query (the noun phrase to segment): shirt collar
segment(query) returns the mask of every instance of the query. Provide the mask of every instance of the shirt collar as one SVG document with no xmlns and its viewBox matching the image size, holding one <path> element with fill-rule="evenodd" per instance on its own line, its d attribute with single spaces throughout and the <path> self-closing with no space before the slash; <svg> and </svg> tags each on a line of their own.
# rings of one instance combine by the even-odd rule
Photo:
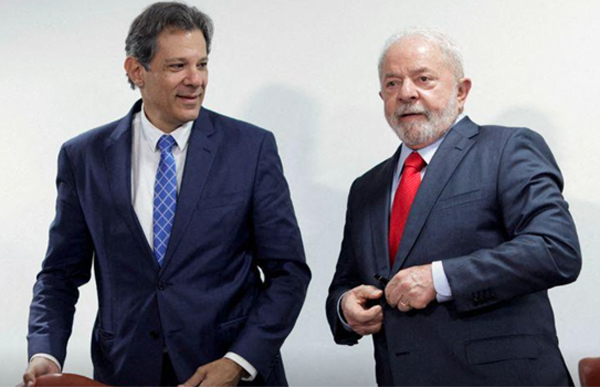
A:
<svg viewBox="0 0 600 387">
<path fill-rule="evenodd" d="M 144 106 L 143 104 L 140 112 L 141 118 L 141 131 L 146 142 L 153 152 L 157 152 L 157 144 L 161 136 L 165 134 L 165 133 L 152 124 L 147 117 L 144 110 Z M 184 151 L 188 143 L 194 121 L 189 121 L 176 129 L 172 132 L 170 134 L 174 139 L 179 150 Z"/>
</svg>

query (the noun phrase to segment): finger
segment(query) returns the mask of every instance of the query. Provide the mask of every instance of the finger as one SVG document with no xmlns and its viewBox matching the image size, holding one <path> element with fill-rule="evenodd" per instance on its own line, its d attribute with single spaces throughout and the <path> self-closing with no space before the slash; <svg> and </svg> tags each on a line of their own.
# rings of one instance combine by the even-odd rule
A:
<svg viewBox="0 0 600 387">
<path fill-rule="evenodd" d="M 354 331 L 358 333 L 361 335 L 368 335 L 378 333 L 381 329 L 383 324 L 379 323 L 377 324 L 361 327 L 357 330 Z"/>
<path fill-rule="evenodd" d="M 206 377 L 206 371 L 204 367 L 198 367 L 197 371 L 182 385 L 178 387 L 195 387 L 199 385 Z"/>
<path fill-rule="evenodd" d="M 209 374 L 200 382 L 199 387 L 208 386 L 217 386 L 217 383 L 213 381 Z"/>
<path fill-rule="evenodd" d="M 383 318 L 383 309 L 381 305 L 377 305 L 365 311 L 365 315 L 369 318 L 368 321 L 381 321 Z"/>
<path fill-rule="evenodd" d="M 425 292 L 423 292 L 417 297 L 411 300 L 411 307 L 414 309 L 425 309 L 435 297 L 435 293 L 433 291 L 430 296 Z"/>
<path fill-rule="evenodd" d="M 356 320 L 352 320 L 348 321 L 348 323 L 353 330 L 357 331 L 366 327 L 372 326 L 374 325 L 381 324 L 383 321 L 383 313 L 379 313 L 379 314 L 375 316 L 371 319 L 362 321 Z"/>
<path fill-rule="evenodd" d="M 369 328 L 382 324 L 383 320 L 384 319 L 377 319 L 368 322 L 363 325 L 364 328 Z"/>
<path fill-rule="evenodd" d="M 368 309 L 360 309 L 352 316 L 353 320 L 357 321 L 359 323 L 364 323 L 375 320 L 382 317 L 382 308 L 379 304 Z"/>
<path fill-rule="evenodd" d="M 394 294 L 397 294 L 400 289 L 401 282 L 398 277 L 398 275 L 397 275 L 393 277 L 393 279 L 388 284 L 385 288 L 385 294 L 386 300 L 391 306 L 394 302 L 393 307 L 397 303 L 397 299 L 394 299 Z"/>
<path fill-rule="evenodd" d="M 367 299 L 377 299 L 381 297 L 382 297 L 383 293 L 382 289 L 374 288 L 368 292 L 364 294 L 364 297 Z"/>
<path fill-rule="evenodd" d="M 389 290 L 386 289 L 387 294 L 386 295 L 386 300 L 391 307 L 395 308 L 402 299 L 406 297 L 403 290 L 401 286 L 396 286 L 392 288 L 389 288 Z"/>
<path fill-rule="evenodd" d="M 23 383 L 25 387 L 31 387 L 35 386 L 36 380 L 35 376 L 31 373 L 24 373 L 22 379 L 23 377 Z"/>
<path fill-rule="evenodd" d="M 369 285 L 361 285 L 354 289 L 354 293 L 359 302 L 368 299 L 375 299 L 381 297 L 382 293 L 381 289 L 379 289 L 373 286 Z"/>
<path fill-rule="evenodd" d="M 30 364 L 23 375 L 23 382 L 26 387 L 32 387 L 36 385 L 37 379 L 36 381 L 36 376 L 43 374 L 40 370 Z"/>
<path fill-rule="evenodd" d="M 412 308 L 409 302 L 405 302 L 399 301 L 397 307 L 401 312 L 407 312 L 411 310 Z"/>
</svg>

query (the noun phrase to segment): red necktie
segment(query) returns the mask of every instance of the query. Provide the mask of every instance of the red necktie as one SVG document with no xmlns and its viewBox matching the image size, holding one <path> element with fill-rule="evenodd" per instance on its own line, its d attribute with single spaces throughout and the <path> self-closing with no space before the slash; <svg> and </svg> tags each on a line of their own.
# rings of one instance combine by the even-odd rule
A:
<svg viewBox="0 0 600 387">
<path fill-rule="evenodd" d="M 401 179 L 395 194 L 390 221 L 389 243 L 390 263 L 390 267 L 393 266 L 396 254 L 398 250 L 408 216 L 413 202 L 421 182 L 420 172 L 426 164 L 418 152 L 412 152 L 405 161 Z"/>
</svg>

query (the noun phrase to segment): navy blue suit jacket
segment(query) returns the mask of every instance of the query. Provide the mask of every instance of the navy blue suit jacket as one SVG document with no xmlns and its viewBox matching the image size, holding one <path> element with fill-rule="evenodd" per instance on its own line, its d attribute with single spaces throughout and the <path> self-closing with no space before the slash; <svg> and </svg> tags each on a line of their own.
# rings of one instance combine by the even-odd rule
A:
<svg viewBox="0 0 600 387">
<path fill-rule="evenodd" d="M 374 273 L 392 276 L 402 269 L 441 260 L 453 293 L 453 301 L 442 303 L 434 301 L 425 309 L 403 313 L 385 304 L 383 330 L 374 336 L 377 382 L 381 385 L 565 385 L 571 382 L 558 347 L 553 314 L 546 289 L 576 280 L 581 266 L 580 250 L 574 224 L 562 195 L 563 181 L 553 156 L 541 136 L 527 129 L 476 125 L 466 117 L 449 131 L 430 163 L 413 204 L 393 267 L 389 267 L 387 238 L 390 209 L 390 188 L 399 153 L 374 168 L 355 181 L 350 192 L 342 248 L 327 302 L 328 319 L 337 344 L 354 345 L 361 336 L 342 328 L 337 312 L 337 301 L 344 292 L 360 284 L 380 285 L 372 278 Z"/>
<path fill-rule="evenodd" d="M 163 267 L 159 267 L 132 208 L 131 179 L 132 116 L 141 109 L 139 100 L 125 118 L 85 133 L 65 143 L 60 152 L 58 165 L 56 217 L 51 226 L 48 251 L 35 285 L 29 324 L 29 354 L 48 353 L 64 363 L 79 287 L 90 279 L 92 264 L 95 272 L 99 308 L 92 338 L 92 355 L 96 379 L 110 385 L 158 385 L 160 378 L 163 349 L 167 348 L 175 370 L 181 383 L 190 377 L 198 367 L 222 357 L 228 351 L 235 352 L 251 363 L 260 373 L 254 384 L 285 385 L 286 381 L 279 350 L 294 324 L 302 306 L 310 278 L 299 230 L 273 135 L 263 129 L 202 109 L 192 129 L 174 223 Z"/>
</svg>

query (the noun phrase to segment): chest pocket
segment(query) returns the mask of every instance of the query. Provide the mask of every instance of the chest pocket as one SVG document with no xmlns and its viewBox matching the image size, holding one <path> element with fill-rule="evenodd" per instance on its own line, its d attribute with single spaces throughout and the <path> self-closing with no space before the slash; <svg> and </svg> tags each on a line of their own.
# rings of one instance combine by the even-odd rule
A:
<svg viewBox="0 0 600 387">
<path fill-rule="evenodd" d="M 479 188 L 455 194 L 449 197 L 444 197 L 439 200 L 436 207 L 439 209 L 443 209 L 466 205 L 475 201 L 483 199 L 488 196 L 489 192 L 483 188 Z"/>
<path fill-rule="evenodd" d="M 210 197 L 202 198 L 199 201 L 197 208 L 201 210 L 233 206 L 248 200 L 249 195 L 245 192 L 237 192 L 228 194 Z"/>
</svg>

